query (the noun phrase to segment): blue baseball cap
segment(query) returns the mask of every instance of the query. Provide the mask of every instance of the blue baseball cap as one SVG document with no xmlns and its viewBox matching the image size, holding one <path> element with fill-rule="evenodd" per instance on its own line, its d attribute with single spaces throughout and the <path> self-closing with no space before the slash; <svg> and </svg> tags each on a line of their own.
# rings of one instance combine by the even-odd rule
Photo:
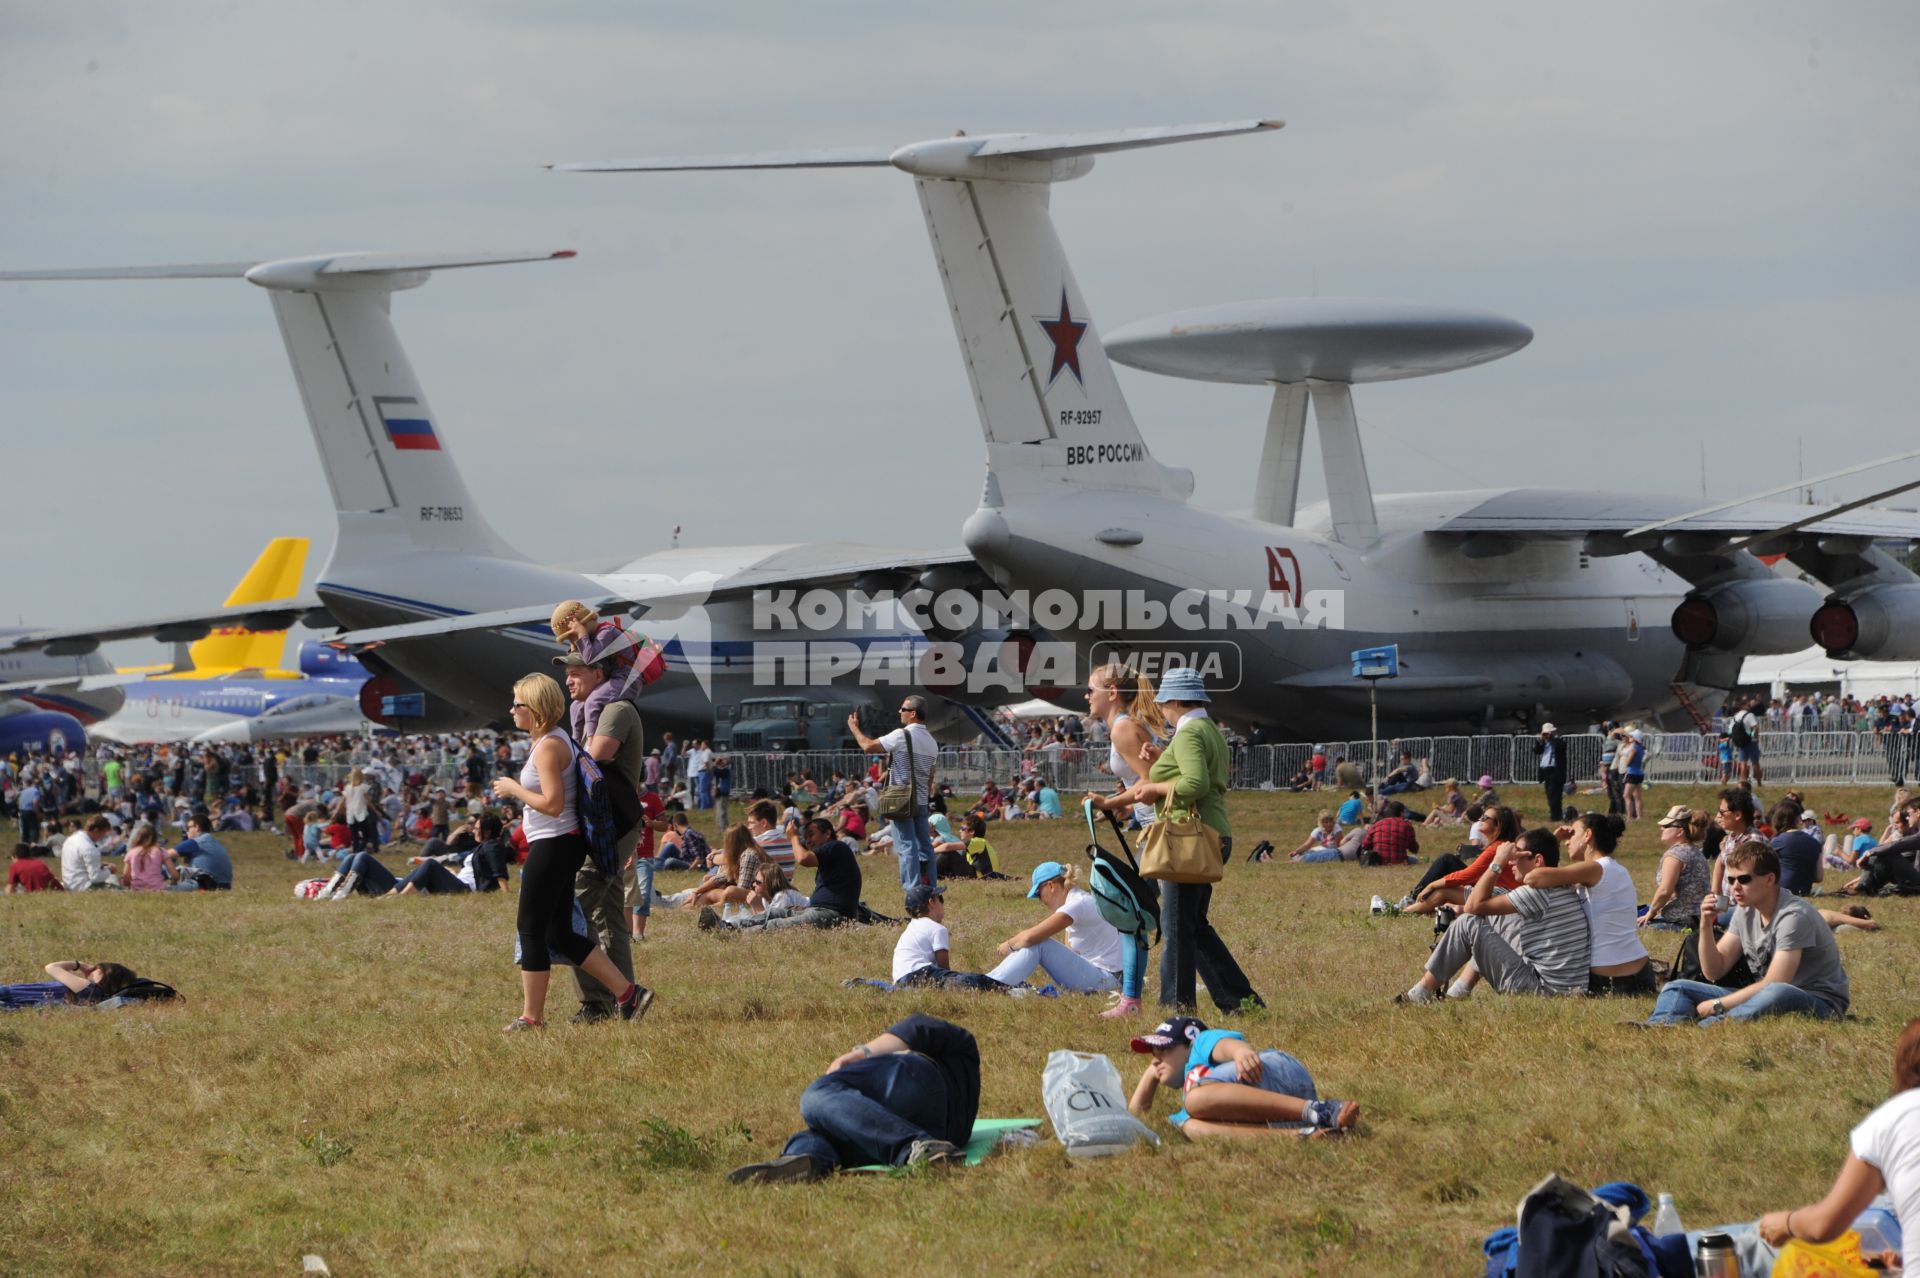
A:
<svg viewBox="0 0 1920 1278">
<path fill-rule="evenodd" d="M 1027 895 L 1028 899 L 1036 899 L 1040 889 L 1044 884 L 1064 876 L 1066 872 L 1065 866 L 1056 861 L 1047 861 L 1036 866 L 1032 873 L 1031 888 Z"/>
</svg>

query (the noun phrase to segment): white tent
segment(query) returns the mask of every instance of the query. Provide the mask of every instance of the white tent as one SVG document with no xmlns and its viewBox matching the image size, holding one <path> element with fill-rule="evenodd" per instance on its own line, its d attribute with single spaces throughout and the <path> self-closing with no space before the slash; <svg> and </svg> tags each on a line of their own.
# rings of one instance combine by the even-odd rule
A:
<svg viewBox="0 0 1920 1278">
<path fill-rule="evenodd" d="M 1743 662 L 1739 683 L 1744 686 L 1759 685 L 1770 687 L 1772 696 L 1783 696 L 1787 690 L 1822 685 L 1837 685 L 1840 692 L 1866 702 L 1882 696 L 1920 694 L 1920 662 L 1837 661 L 1815 646 L 1801 652 L 1776 656 L 1750 657 Z"/>
<path fill-rule="evenodd" d="M 1079 714 L 1076 710 L 1039 699 L 1035 699 L 1009 707 L 1008 712 L 1015 718 L 1025 720 L 1062 717 Z"/>
</svg>

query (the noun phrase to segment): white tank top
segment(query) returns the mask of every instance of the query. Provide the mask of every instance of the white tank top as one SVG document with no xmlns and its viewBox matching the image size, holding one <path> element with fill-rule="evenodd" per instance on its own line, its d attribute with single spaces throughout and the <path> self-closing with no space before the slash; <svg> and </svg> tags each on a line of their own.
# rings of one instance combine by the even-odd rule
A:
<svg viewBox="0 0 1920 1278">
<path fill-rule="evenodd" d="M 1110 744 L 1109 767 L 1113 774 L 1126 786 L 1131 786 L 1143 780 L 1126 759 L 1121 755 L 1116 744 Z M 1142 825 L 1149 824 L 1155 819 L 1155 807 L 1150 804 L 1140 803 L 1133 805 L 1134 816 Z M 1131 720 L 1131 716 L 1123 712 L 1114 717 L 1110 725 L 1110 737 L 1120 723 Z M 1148 732 L 1149 739 L 1158 743 L 1159 738 Z"/>
<path fill-rule="evenodd" d="M 561 811 L 556 816 L 547 816 L 527 806 L 523 816 L 523 831 L 529 843 L 576 832 L 579 828 L 576 797 L 576 772 L 573 766 L 573 746 L 566 734 L 555 727 L 532 745 L 537 745 L 548 738 L 557 738 L 568 747 L 568 763 L 562 770 L 564 801 Z M 530 748 L 519 778 L 520 784 L 535 794 L 541 794 L 538 772 L 533 761 L 534 748 Z"/>
<path fill-rule="evenodd" d="M 1637 896 L 1629 870 L 1611 857 L 1602 857 L 1602 877 L 1599 883 L 1583 890 L 1588 899 L 1591 936 L 1591 966 L 1596 968 L 1636 962 L 1648 956 L 1637 929 Z"/>
</svg>

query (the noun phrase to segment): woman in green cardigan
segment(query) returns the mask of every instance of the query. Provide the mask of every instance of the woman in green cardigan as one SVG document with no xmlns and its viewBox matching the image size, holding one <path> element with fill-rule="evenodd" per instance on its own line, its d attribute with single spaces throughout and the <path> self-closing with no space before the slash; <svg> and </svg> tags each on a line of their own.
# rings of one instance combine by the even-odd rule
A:
<svg viewBox="0 0 1920 1278">
<path fill-rule="evenodd" d="M 1198 671 L 1180 666 L 1164 674 L 1156 698 L 1174 729 L 1171 741 L 1151 766 L 1147 777 L 1118 798 L 1127 802 L 1162 803 L 1170 796 L 1174 809 L 1190 810 L 1221 836 L 1223 858 L 1231 855 L 1232 836 L 1226 803 L 1229 745 L 1206 709 L 1210 700 Z M 1264 1006 L 1226 944 L 1207 919 L 1213 885 L 1160 883 L 1163 951 L 1160 978 L 1160 1004 L 1185 1009 L 1195 1006 L 1196 973 L 1223 1012 L 1237 1012 L 1248 1006 Z"/>
</svg>

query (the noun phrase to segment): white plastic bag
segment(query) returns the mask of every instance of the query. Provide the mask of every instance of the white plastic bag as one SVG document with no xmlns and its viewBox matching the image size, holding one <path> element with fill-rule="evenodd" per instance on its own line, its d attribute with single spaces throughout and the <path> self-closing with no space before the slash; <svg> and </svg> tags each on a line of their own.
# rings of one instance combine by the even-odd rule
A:
<svg viewBox="0 0 1920 1278">
<path fill-rule="evenodd" d="M 1098 1157 L 1121 1153 L 1143 1140 L 1157 1147 L 1160 1139 L 1128 1111 L 1122 1079 L 1107 1056 L 1061 1050 L 1050 1053 L 1043 1074 L 1043 1102 L 1056 1134 L 1072 1157 Z"/>
</svg>

